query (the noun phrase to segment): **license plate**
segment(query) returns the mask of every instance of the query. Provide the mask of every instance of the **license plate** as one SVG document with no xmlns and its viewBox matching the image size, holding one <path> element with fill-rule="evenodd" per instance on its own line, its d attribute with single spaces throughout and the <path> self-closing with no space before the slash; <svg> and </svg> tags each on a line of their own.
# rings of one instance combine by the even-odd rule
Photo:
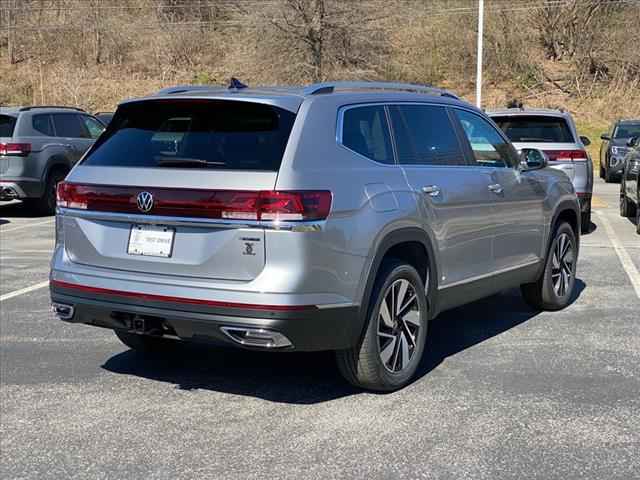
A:
<svg viewBox="0 0 640 480">
<path fill-rule="evenodd" d="M 163 257 L 170 257 L 172 252 L 175 229 L 164 226 L 140 225 L 133 225 L 130 234 L 128 248 L 128 254 L 133 255 L 137 255 Z"/>
</svg>

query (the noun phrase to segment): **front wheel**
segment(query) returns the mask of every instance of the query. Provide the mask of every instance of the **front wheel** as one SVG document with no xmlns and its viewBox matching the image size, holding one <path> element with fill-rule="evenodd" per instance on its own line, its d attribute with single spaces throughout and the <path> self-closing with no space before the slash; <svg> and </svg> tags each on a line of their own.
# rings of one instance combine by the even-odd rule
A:
<svg viewBox="0 0 640 480">
<path fill-rule="evenodd" d="M 402 388 L 410 382 L 416 371 L 424 351 L 427 332 L 428 304 L 423 281 L 414 267 L 398 260 L 388 260 L 383 263 L 372 292 L 365 334 L 360 343 L 351 349 L 336 352 L 336 358 L 339 370 L 348 381 L 355 386 L 377 391 L 392 391 Z"/>
<path fill-rule="evenodd" d="M 538 310 L 559 310 L 566 307 L 570 302 L 575 284 L 576 269 L 578 254 L 576 236 L 569 223 L 561 223 L 556 230 L 548 252 L 544 270 L 536 282 L 522 285 L 521 289 L 524 299 L 529 305 Z"/>
</svg>

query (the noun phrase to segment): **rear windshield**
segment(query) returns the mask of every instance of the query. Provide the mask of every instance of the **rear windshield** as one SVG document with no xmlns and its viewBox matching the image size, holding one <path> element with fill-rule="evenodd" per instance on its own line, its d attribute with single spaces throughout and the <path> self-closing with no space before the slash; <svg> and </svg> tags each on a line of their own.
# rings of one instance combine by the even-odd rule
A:
<svg viewBox="0 0 640 480">
<path fill-rule="evenodd" d="M 500 127 L 512 142 L 529 142 L 552 143 L 574 143 L 575 141 L 571 132 L 564 119 L 559 117 L 537 116 L 524 116 L 517 116 L 492 117 L 493 121 Z"/>
<path fill-rule="evenodd" d="M 177 100 L 165 101 L 159 100 L 128 104 L 119 108 L 104 134 L 100 138 L 91 153 L 83 161 L 84 165 L 103 166 L 254 170 L 278 171 L 295 117 L 294 113 L 272 106 L 241 101 Z"/>
<path fill-rule="evenodd" d="M 636 137 L 640 137 L 640 124 L 621 124 L 616 127 L 614 134 L 614 138 L 617 139 L 629 138 Z"/>
<path fill-rule="evenodd" d="M 15 117 L 4 115 L 0 115 L 0 137 L 12 137 L 16 121 Z"/>
</svg>

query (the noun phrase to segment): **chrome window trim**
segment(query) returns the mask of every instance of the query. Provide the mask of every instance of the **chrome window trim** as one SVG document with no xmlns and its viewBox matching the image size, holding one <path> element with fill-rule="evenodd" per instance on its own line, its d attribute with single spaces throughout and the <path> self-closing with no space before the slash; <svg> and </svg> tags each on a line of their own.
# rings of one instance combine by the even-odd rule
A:
<svg viewBox="0 0 640 480">
<path fill-rule="evenodd" d="M 474 167 L 477 165 L 436 165 L 414 164 L 400 164 L 398 160 L 393 129 L 390 119 L 389 106 L 413 105 L 434 106 L 441 107 L 446 109 L 453 106 L 460 109 L 474 113 L 472 109 L 468 109 L 463 106 L 452 105 L 433 101 L 381 101 L 379 102 L 369 102 L 344 105 L 338 108 L 336 127 L 336 141 L 337 145 L 367 161 L 371 162 L 377 166 L 388 167 L 431 168 L 465 168 Z M 344 117 L 344 113 L 351 109 L 370 106 L 380 106 L 384 107 L 388 131 L 391 142 L 392 150 L 394 158 L 394 163 L 388 164 L 377 161 L 359 153 L 351 149 L 342 143 L 343 135 Z"/>
<path fill-rule="evenodd" d="M 214 228 L 259 229 L 298 232 L 316 232 L 323 231 L 327 220 L 317 221 L 286 222 L 221 219 L 215 219 L 191 217 L 179 217 L 113 212 L 107 212 L 64 208 L 58 207 L 56 215 L 93 220 L 129 222 L 127 223 L 166 225 L 202 228 Z"/>
</svg>

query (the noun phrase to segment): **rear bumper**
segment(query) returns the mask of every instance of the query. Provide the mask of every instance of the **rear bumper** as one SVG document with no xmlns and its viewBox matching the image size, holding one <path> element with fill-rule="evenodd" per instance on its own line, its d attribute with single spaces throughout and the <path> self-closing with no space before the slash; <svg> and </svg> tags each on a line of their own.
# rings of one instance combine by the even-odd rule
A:
<svg viewBox="0 0 640 480">
<path fill-rule="evenodd" d="M 10 200 L 28 198 L 39 198 L 43 193 L 43 186 L 41 181 L 30 179 L 5 179 L 0 176 L 0 200 Z"/>
<path fill-rule="evenodd" d="M 179 339 L 249 348 L 257 348 L 238 343 L 223 331 L 223 327 L 258 329 L 283 334 L 292 345 L 281 350 L 313 351 L 345 349 L 353 344 L 353 332 L 358 316 L 358 307 L 353 305 L 337 306 L 310 306 L 294 310 L 257 310 L 237 305 L 229 307 L 180 303 L 156 299 L 137 299 L 111 293 L 91 292 L 52 284 L 50 288 L 52 302 L 74 307 L 72 316 L 63 320 L 73 323 L 80 323 L 102 327 L 150 334 L 161 326 Z M 140 324 L 148 326 L 140 330 Z M 135 322 L 141 319 L 145 322 Z"/>
</svg>

